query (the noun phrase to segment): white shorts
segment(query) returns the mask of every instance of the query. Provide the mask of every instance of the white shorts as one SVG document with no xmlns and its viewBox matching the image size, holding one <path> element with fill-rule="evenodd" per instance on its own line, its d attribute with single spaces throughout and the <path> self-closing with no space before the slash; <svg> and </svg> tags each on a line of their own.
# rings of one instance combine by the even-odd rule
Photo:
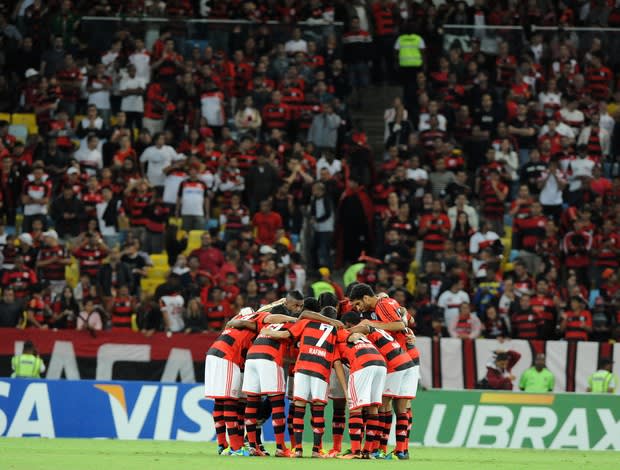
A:
<svg viewBox="0 0 620 470">
<path fill-rule="evenodd" d="M 284 394 L 286 381 L 283 368 L 273 361 L 262 359 L 251 359 L 246 361 L 242 389 L 243 393 L 250 395 L 267 395 Z"/>
<path fill-rule="evenodd" d="M 333 400 L 345 400 L 345 395 L 344 391 L 341 386 L 335 371 L 332 367 L 329 384 L 328 397 Z M 350 372 L 349 367 L 343 364 L 345 379 L 348 383 Z"/>
<path fill-rule="evenodd" d="M 417 390 L 419 375 L 419 373 L 416 369 L 420 366 L 415 366 L 404 370 L 392 372 L 387 374 L 385 383 L 384 396 L 392 397 L 397 399 L 402 398 L 410 399 L 415 398 Z"/>
<path fill-rule="evenodd" d="M 385 386 L 386 374 L 386 368 L 381 366 L 369 366 L 350 374 L 348 382 L 348 388 L 350 400 L 350 410 L 355 410 L 363 407 L 375 405 L 379 407 L 382 403 L 382 397 Z"/>
<path fill-rule="evenodd" d="M 293 394 L 294 400 L 298 400 L 306 402 L 315 403 L 313 402 L 327 403 L 327 395 L 328 383 L 322 379 L 301 373 L 296 373 L 294 377 L 294 392 Z"/>
<path fill-rule="evenodd" d="M 238 365 L 230 361 L 215 356 L 207 355 L 205 363 L 205 397 L 215 399 L 235 399 L 239 398 L 241 392 L 242 376 Z"/>
</svg>

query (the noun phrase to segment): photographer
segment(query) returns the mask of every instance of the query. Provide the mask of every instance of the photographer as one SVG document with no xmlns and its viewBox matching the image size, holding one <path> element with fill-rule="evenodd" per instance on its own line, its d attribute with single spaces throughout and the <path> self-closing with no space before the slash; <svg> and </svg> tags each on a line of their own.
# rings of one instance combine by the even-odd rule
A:
<svg viewBox="0 0 620 470">
<path fill-rule="evenodd" d="M 489 360 L 487 364 L 487 374 L 483 382 L 486 382 L 483 388 L 486 388 L 500 390 L 513 390 L 513 382 L 516 377 L 511 373 L 512 369 L 521 358 L 521 354 L 513 350 L 505 351 L 498 351 L 500 350 L 494 352 L 493 356 Z"/>
</svg>

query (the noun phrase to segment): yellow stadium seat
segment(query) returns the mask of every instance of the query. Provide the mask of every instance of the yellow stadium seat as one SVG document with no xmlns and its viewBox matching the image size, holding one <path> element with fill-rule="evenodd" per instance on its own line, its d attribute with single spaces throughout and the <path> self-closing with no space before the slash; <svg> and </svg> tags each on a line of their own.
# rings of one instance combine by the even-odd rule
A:
<svg viewBox="0 0 620 470">
<path fill-rule="evenodd" d="M 0 121 L 7 121 L 10 125 L 11 123 L 11 114 L 9 113 L 0 113 Z"/>
<path fill-rule="evenodd" d="M 415 294 L 416 284 L 416 276 L 413 272 L 409 272 L 408 274 L 407 272 L 407 289 L 411 294 Z"/>
<path fill-rule="evenodd" d="M 72 258 L 72 263 L 66 266 L 65 271 L 65 276 L 68 287 L 75 288 L 79 281 L 79 265 L 76 259 Z"/>
<path fill-rule="evenodd" d="M 77 114 L 73 117 L 75 124 L 76 127 L 79 126 L 80 122 L 88 117 L 85 115 L 81 115 Z"/>
<path fill-rule="evenodd" d="M 159 279 L 152 279 L 145 278 L 141 279 L 141 288 L 143 292 L 150 295 L 154 294 L 155 291 L 157 287 L 163 283 L 163 280 Z"/>
<path fill-rule="evenodd" d="M 168 266 L 163 267 L 161 266 L 153 266 L 153 267 L 147 269 L 147 278 L 150 279 L 165 280 L 170 270 L 169 270 Z"/>
<path fill-rule="evenodd" d="M 118 122 L 118 118 L 115 116 L 110 116 L 109 120 L 109 124 L 111 127 L 116 126 L 117 122 Z"/>
<path fill-rule="evenodd" d="M 180 228 L 182 228 L 182 219 L 179 217 L 170 217 L 168 220 L 168 224 L 170 225 L 174 225 Z"/>
<path fill-rule="evenodd" d="M 203 230 L 193 230 L 189 232 L 188 244 L 185 253 L 188 254 L 195 249 L 200 248 L 201 244 L 201 238 L 205 231 Z"/>
<path fill-rule="evenodd" d="M 162 253 L 164 254 L 153 254 L 150 256 L 151 260 L 153 263 L 153 267 L 162 268 L 168 269 L 168 257 L 166 253 Z"/>
<path fill-rule="evenodd" d="M 24 125 L 28 130 L 29 134 L 38 134 L 38 127 L 36 122 L 36 118 L 35 114 L 29 113 L 18 113 L 12 115 L 12 125 Z"/>
</svg>

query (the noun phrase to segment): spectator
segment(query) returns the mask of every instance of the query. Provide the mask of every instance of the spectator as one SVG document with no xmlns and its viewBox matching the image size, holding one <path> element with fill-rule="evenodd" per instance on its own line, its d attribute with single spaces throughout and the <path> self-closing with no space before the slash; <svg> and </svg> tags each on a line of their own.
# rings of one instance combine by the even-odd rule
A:
<svg viewBox="0 0 620 470">
<path fill-rule="evenodd" d="M 483 331 L 484 337 L 490 339 L 497 339 L 501 341 L 509 336 L 509 330 L 505 315 L 499 316 L 498 313 L 498 308 L 492 304 L 487 306 L 484 316 Z"/>
<path fill-rule="evenodd" d="M 180 183 L 178 193 L 176 214 L 183 218 L 183 228 L 188 231 L 195 230 L 203 230 L 209 217 L 210 204 L 209 191 L 207 184 L 199 178 L 200 164 L 191 164 L 189 170 L 189 175 L 187 179 Z"/>
<path fill-rule="evenodd" d="M 469 303 L 470 301 L 469 295 L 463 290 L 463 281 L 457 277 L 453 277 L 449 288 L 442 293 L 437 300 L 437 304 L 443 311 L 443 320 L 446 325 L 452 325 L 458 318 L 461 305 L 465 303 Z"/>
<path fill-rule="evenodd" d="M 32 229 L 32 223 L 34 219 L 43 217 L 48 214 L 48 206 L 51 195 L 51 189 L 49 184 L 44 180 L 44 170 L 43 166 L 40 162 L 36 162 L 33 166 L 32 173 L 32 179 L 27 180 L 24 185 L 22 195 L 23 212 L 24 214 L 23 229 L 26 233 Z"/>
<path fill-rule="evenodd" d="M 534 366 L 526 370 L 521 377 L 519 383 L 519 387 L 522 391 L 536 393 L 545 393 L 554 391 L 555 380 L 554 375 L 546 368 L 545 361 L 545 355 L 542 353 L 538 353 L 535 358 Z"/>
<path fill-rule="evenodd" d="M 65 329 L 74 327 L 77 318 L 79 314 L 80 308 L 71 287 L 67 286 L 63 288 L 62 292 L 55 297 L 52 309 L 53 311 L 52 317 L 50 320 L 50 325 L 55 329 Z"/>
<path fill-rule="evenodd" d="M 592 317 L 590 311 L 586 310 L 587 304 L 582 297 L 573 295 L 570 300 L 570 309 L 561 315 L 560 331 L 563 333 L 566 340 L 581 341 L 588 341 L 589 335 L 592 331 Z"/>
<path fill-rule="evenodd" d="M 521 354 L 513 350 L 509 350 L 507 351 L 495 351 L 493 355 L 487 363 L 486 388 L 501 390 L 513 390 L 513 382 L 516 378 L 511 372 L 513 367 L 521 359 Z"/>
<path fill-rule="evenodd" d="M 92 334 L 96 331 L 101 331 L 103 328 L 103 320 L 102 315 L 99 309 L 95 307 L 95 302 L 91 299 L 87 299 L 84 304 L 84 309 L 78 314 L 76 328 L 79 331 L 88 331 Z"/>
<path fill-rule="evenodd" d="M 612 371 L 614 362 L 610 359 L 600 359 L 599 363 L 598 370 L 589 377 L 587 391 L 593 393 L 606 393 L 611 394 L 615 393 L 616 388 L 618 385 L 618 378 Z"/>
<path fill-rule="evenodd" d="M 247 176 L 246 181 L 248 196 L 250 203 L 250 212 L 255 213 L 259 207 L 259 203 L 274 194 L 279 185 L 279 178 L 275 169 L 267 161 L 264 154 L 259 154 L 256 161 L 256 165 L 252 166 Z"/>
<path fill-rule="evenodd" d="M 206 317 L 202 306 L 199 299 L 190 299 L 183 319 L 184 320 L 185 332 L 186 334 L 191 333 L 201 333 L 205 331 L 207 326 L 206 323 Z"/>
<path fill-rule="evenodd" d="M 184 299 L 180 294 L 174 293 L 170 293 L 169 295 L 165 295 L 160 298 L 160 307 L 166 332 L 168 336 L 176 332 L 180 332 L 184 330 L 184 319 L 185 303 Z"/>
<path fill-rule="evenodd" d="M 65 268 L 72 263 L 68 251 L 58 242 L 58 234 L 54 229 L 43 233 L 43 246 L 39 252 L 36 265 L 41 280 L 49 283 L 51 294 L 55 296 L 61 293 L 66 285 L 65 276 Z"/>
<path fill-rule="evenodd" d="M 213 241 L 211 233 L 207 231 L 201 236 L 201 247 L 192 251 L 189 256 L 198 258 L 200 269 L 212 275 L 217 275 L 217 274 L 225 261 L 224 256 L 221 250 L 215 246 L 213 246 Z"/>
<path fill-rule="evenodd" d="M 165 137 L 163 133 L 158 133 L 153 136 L 153 145 L 147 148 L 140 157 L 140 162 L 142 167 L 142 171 L 146 176 L 149 183 L 159 191 L 163 190 L 165 179 L 164 170 L 175 161 L 186 159 L 185 156 L 176 152 L 173 147 L 165 144 Z"/>
<path fill-rule="evenodd" d="M 4 270 L 2 277 L 2 285 L 13 290 L 15 297 L 18 301 L 26 300 L 29 295 L 30 291 L 38 282 L 38 278 L 35 272 L 24 264 L 24 257 L 18 253 L 14 258 L 12 268 Z"/>
<path fill-rule="evenodd" d="M 116 294 L 113 299 L 109 310 L 111 319 L 111 325 L 114 330 L 128 332 L 133 331 L 132 318 L 136 309 L 136 301 L 134 297 L 130 295 L 130 290 L 128 285 L 126 284 L 119 283 L 116 290 Z"/>
<path fill-rule="evenodd" d="M 84 206 L 75 193 L 73 186 L 68 184 L 62 187 L 62 195 L 58 197 L 52 202 L 51 209 L 51 217 L 58 230 L 57 232 L 60 238 L 65 239 L 78 236 L 80 231 L 80 226 L 84 217 Z M 79 174 L 79 170 L 72 166 L 67 172 L 68 175 L 73 174 Z"/>
<path fill-rule="evenodd" d="M 275 236 L 278 229 L 282 228 L 282 218 L 278 213 L 272 210 L 272 204 L 270 200 L 265 200 L 260 202 L 260 211 L 253 216 L 252 220 L 252 224 L 256 232 L 256 242 L 262 245 L 271 245 L 275 244 L 276 240 Z"/>
<path fill-rule="evenodd" d="M 127 68 L 127 74 L 122 77 L 119 84 L 120 92 L 122 97 L 120 109 L 126 114 L 127 120 L 127 126 L 131 129 L 141 129 L 144 111 L 144 102 L 143 95 L 147 87 L 148 79 L 144 77 L 144 71 L 142 77 L 137 74 L 137 66 L 132 62 Z M 133 58 L 139 63 L 139 57 L 149 57 L 142 54 L 138 54 L 134 53 L 129 59 Z"/>
<path fill-rule="evenodd" d="M 462 303 L 459 307 L 459 311 L 458 316 L 453 319 L 451 323 L 448 324 L 448 330 L 451 337 L 463 339 L 476 339 L 481 335 L 482 325 L 477 315 L 471 313 L 471 305 L 468 303 Z"/>
<path fill-rule="evenodd" d="M 324 266 L 329 268 L 333 268 L 331 252 L 333 244 L 333 236 L 335 228 L 335 209 L 332 202 L 327 194 L 323 183 L 317 182 L 313 184 L 312 195 L 312 199 L 310 203 L 310 207 L 311 215 L 314 221 L 314 235 L 313 252 L 316 256 L 319 266 Z"/>
<path fill-rule="evenodd" d="M 323 106 L 323 113 L 314 116 L 308 135 L 308 140 L 321 149 L 327 149 L 334 151 L 336 148 L 338 136 L 338 131 L 343 120 L 335 113 L 331 104 L 327 103 Z"/>
<path fill-rule="evenodd" d="M 23 305 L 21 302 L 16 299 L 14 289 L 7 285 L 3 290 L 2 300 L 0 302 L 0 328 L 16 328 L 22 319 Z"/>
</svg>

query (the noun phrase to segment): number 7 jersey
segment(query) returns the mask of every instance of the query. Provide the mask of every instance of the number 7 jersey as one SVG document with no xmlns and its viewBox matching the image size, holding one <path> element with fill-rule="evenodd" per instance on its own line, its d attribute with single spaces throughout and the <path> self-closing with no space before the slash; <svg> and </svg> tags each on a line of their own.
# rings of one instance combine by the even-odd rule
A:
<svg viewBox="0 0 620 470">
<path fill-rule="evenodd" d="M 328 324 L 313 320 L 301 320 L 294 323 L 285 325 L 286 330 L 290 333 L 294 341 L 299 340 L 299 352 L 295 366 L 295 372 L 311 376 L 329 382 L 331 371 L 332 363 L 337 357 L 336 352 L 337 332 L 336 328 Z"/>
</svg>

